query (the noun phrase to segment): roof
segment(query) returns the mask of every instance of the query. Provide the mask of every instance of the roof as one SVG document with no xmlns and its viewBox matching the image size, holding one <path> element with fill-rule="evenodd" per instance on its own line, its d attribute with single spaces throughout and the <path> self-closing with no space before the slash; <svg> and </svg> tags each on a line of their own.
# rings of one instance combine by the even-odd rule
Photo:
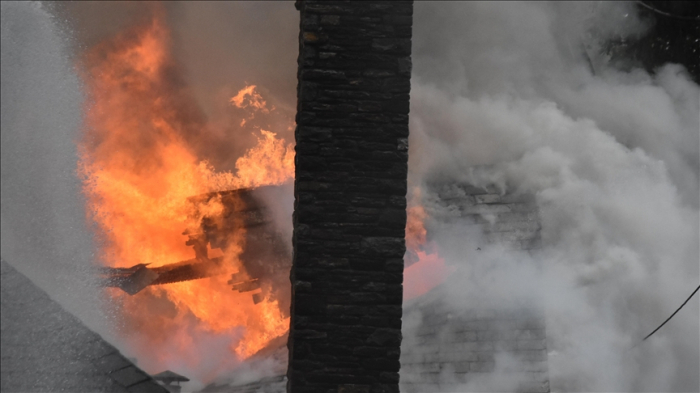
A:
<svg viewBox="0 0 700 393">
<path fill-rule="evenodd" d="M 150 392 L 167 393 L 166 389 L 126 358 L 114 347 L 51 299 L 48 295 L 6 262 L 1 260 L 1 340 L 0 391 L 7 392 L 65 391 L 70 392 Z"/>
<path fill-rule="evenodd" d="M 169 370 L 167 370 L 160 373 L 153 375 L 153 379 L 162 381 L 168 383 L 173 381 L 184 382 L 190 381 L 190 379 L 186 377 Z"/>
<path fill-rule="evenodd" d="M 259 392 L 272 393 L 286 393 L 287 378 L 286 377 L 288 353 L 287 345 L 288 335 L 283 335 L 273 340 L 264 348 L 247 360 L 239 368 L 209 384 L 198 392 L 203 393 L 255 393 Z"/>
</svg>

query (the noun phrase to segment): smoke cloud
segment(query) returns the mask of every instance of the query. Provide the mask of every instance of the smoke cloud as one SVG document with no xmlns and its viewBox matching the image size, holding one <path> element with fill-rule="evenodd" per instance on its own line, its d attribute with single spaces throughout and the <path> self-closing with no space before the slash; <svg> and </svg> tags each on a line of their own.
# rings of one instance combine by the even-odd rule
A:
<svg viewBox="0 0 700 393">
<path fill-rule="evenodd" d="M 700 386 L 697 371 L 700 364 L 697 298 L 648 341 L 630 349 L 671 314 L 699 283 L 698 219 L 699 182 L 699 89 L 680 65 L 666 65 L 653 75 L 637 69 L 622 71 L 613 67 L 601 50 L 608 39 L 642 34 L 645 28 L 631 3 L 515 3 L 509 2 L 415 3 L 409 182 L 429 196 L 432 184 L 467 183 L 535 195 L 541 222 L 542 250 L 531 256 L 495 249 L 475 253 L 478 235 L 472 226 L 439 216 L 428 219 L 429 237 L 437 243 L 441 257 L 461 271 L 441 289 L 454 313 L 489 303 L 504 306 L 513 299 L 527 294 L 545 307 L 551 391 L 697 391 Z M 416 332 L 415 324 L 407 323 L 403 333 L 409 343 Z M 423 198 L 427 211 L 440 211 L 441 207 L 429 198 Z M 489 382 L 464 386 L 465 391 L 489 389 Z M 506 360 L 497 363 L 495 376 L 508 365 Z"/>
</svg>

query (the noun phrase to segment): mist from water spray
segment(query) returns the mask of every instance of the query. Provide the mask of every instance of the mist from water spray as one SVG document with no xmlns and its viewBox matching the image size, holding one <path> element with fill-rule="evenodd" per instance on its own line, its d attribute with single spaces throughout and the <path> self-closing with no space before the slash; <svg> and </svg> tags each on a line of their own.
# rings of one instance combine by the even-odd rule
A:
<svg viewBox="0 0 700 393">
<path fill-rule="evenodd" d="M 75 172 L 77 155 L 75 143 L 82 120 L 82 96 L 80 84 L 68 56 L 70 35 L 59 27 L 56 20 L 40 2 L 2 2 L 1 143 L 1 213 L 2 258 L 22 272 L 70 311 L 104 335 L 109 336 L 99 305 L 100 292 L 93 284 L 90 271 L 95 251 L 95 243 L 86 219 L 79 179 Z"/>
</svg>

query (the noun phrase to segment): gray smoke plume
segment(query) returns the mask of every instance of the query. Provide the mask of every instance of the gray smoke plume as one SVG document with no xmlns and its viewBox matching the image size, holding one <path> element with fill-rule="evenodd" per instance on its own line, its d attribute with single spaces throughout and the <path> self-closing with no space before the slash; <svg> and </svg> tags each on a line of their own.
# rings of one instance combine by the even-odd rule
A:
<svg viewBox="0 0 700 393">
<path fill-rule="evenodd" d="M 446 302 L 458 310 L 479 306 L 479 294 L 498 298 L 499 294 L 529 295 L 540 299 L 546 312 L 551 391 L 699 391 L 698 298 L 644 344 L 630 349 L 678 307 L 699 283 L 698 219 L 700 162 L 699 90 L 680 65 L 667 65 L 653 75 L 637 69 L 623 72 L 612 67 L 601 49 L 609 39 L 640 34 L 646 27 L 638 18 L 633 3 L 521 3 L 503 2 L 415 3 L 409 184 L 430 195 L 428 184 L 467 183 L 534 195 L 540 212 L 542 248 L 532 260 L 503 250 L 475 253 L 468 236 L 470 226 L 429 217 L 429 232 L 446 262 L 472 272 L 447 283 Z M 409 343 L 415 333 L 409 322 L 403 332 Z M 463 386 L 466 390 L 495 388 L 486 384 Z"/>
</svg>

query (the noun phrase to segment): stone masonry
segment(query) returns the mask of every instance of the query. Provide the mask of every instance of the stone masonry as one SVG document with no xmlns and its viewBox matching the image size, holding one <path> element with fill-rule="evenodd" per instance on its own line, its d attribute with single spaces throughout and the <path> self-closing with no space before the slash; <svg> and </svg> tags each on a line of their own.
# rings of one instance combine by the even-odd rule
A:
<svg viewBox="0 0 700 393">
<path fill-rule="evenodd" d="M 408 393 L 417 392 L 511 391 L 522 393 L 549 393 L 548 360 L 544 311 L 536 301 L 505 295 L 501 300 L 468 299 L 458 307 L 446 300 L 450 296 L 447 287 L 465 286 L 459 275 L 451 275 L 445 283 L 423 296 L 405 304 L 404 313 L 405 324 L 401 358 L 401 390 Z M 473 229 L 474 246 L 485 251 L 491 247 L 503 248 L 511 255 L 526 253 L 534 257 L 541 247 L 539 214 L 534 196 L 509 192 L 492 187 L 477 187 L 467 184 L 453 183 L 430 187 L 427 193 L 429 215 L 441 223 L 458 222 L 462 225 Z M 469 269 L 469 260 L 463 260 L 463 267 Z"/>
<path fill-rule="evenodd" d="M 296 167 L 292 281 L 292 304 L 289 342 L 288 392 L 398 392 L 401 334 L 404 233 L 406 218 L 408 123 L 411 59 L 412 1 L 330 1 L 304 0 L 295 4 L 301 13 L 296 142 Z"/>
<path fill-rule="evenodd" d="M 478 307 L 454 310 L 445 305 L 443 292 L 438 290 L 407 305 L 405 317 L 417 319 L 417 327 L 408 327 L 401 358 L 401 390 L 408 393 L 419 392 L 494 392 L 505 391 L 521 393 L 549 393 L 548 362 L 544 316 L 541 310 L 530 307 L 496 307 L 490 308 Z"/>
</svg>

